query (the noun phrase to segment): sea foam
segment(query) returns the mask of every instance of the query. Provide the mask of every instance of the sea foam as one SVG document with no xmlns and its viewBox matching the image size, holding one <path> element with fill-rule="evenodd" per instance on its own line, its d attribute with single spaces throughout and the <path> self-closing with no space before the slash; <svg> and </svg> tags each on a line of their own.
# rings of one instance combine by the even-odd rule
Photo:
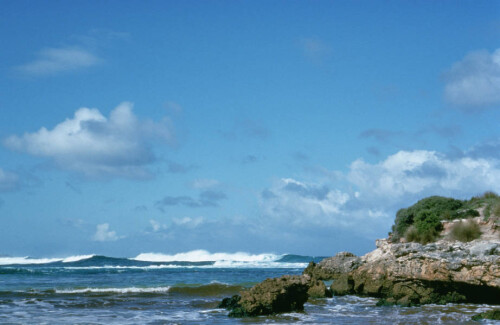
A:
<svg viewBox="0 0 500 325">
<path fill-rule="evenodd" d="M 165 293 L 170 290 L 170 286 L 166 286 L 164 287 L 153 287 L 145 288 L 137 287 L 115 288 L 93 288 L 71 289 L 67 289 L 55 290 L 56 293 L 63 294 L 67 294 L 90 293 L 123 293 L 121 294 L 130 293 Z"/>
<path fill-rule="evenodd" d="M 268 254 L 251 254 L 243 252 L 229 253 L 211 253 L 205 250 L 195 250 L 187 252 L 169 255 L 158 253 L 141 253 L 132 260 L 152 262 L 197 262 L 212 261 L 217 262 L 229 261 L 236 262 L 274 262 L 283 256 L 282 255 Z"/>
<path fill-rule="evenodd" d="M 0 265 L 13 265 L 20 264 L 24 265 L 29 264 L 45 264 L 58 262 L 69 263 L 78 261 L 91 258 L 96 255 L 75 255 L 77 256 L 72 256 L 64 258 L 42 258 L 20 257 L 0 257 Z"/>
</svg>

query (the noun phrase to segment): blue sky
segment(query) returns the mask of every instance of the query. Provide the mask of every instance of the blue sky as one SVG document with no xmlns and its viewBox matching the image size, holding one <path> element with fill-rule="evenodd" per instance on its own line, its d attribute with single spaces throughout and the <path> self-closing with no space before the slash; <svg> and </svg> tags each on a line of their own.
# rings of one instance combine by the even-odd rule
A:
<svg viewBox="0 0 500 325">
<path fill-rule="evenodd" d="M 62 256 L 91 253 L 130 257 L 146 251 L 169 254 L 199 249 L 215 252 L 288 253 L 328 256 L 344 249 L 362 254 L 374 248 L 374 239 L 387 236 L 397 210 L 429 195 L 441 195 L 465 198 L 490 190 L 500 192 L 500 3 L 495 1 L 121 1 L 3 1 L 0 16 L 0 114 L 0 255 Z"/>
</svg>

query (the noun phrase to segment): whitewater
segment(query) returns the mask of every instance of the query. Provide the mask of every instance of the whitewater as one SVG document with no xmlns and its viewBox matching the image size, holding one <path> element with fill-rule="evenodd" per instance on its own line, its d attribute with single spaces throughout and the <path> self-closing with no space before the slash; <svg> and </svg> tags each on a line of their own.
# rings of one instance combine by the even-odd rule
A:
<svg viewBox="0 0 500 325">
<path fill-rule="evenodd" d="M 241 320 L 227 317 L 227 311 L 216 307 L 222 298 L 234 295 L 270 277 L 278 277 L 285 274 L 300 274 L 310 261 L 319 262 L 323 257 L 307 256 L 288 254 L 252 254 L 244 252 L 224 253 L 212 253 L 202 250 L 171 254 L 157 252 L 143 253 L 130 257 L 112 257 L 94 254 L 59 257 L 0 257 L 0 324 L 212 324 L 259 323 L 328 324 L 445 324 L 470 323 L 470 317 L 476 313 L 492 309 L 494 306 L 469 304 L 437 306 L 433 305 L 409 308 L 393 307 L 375 307 L 376 299 L 350 296 L 311 300 L 306 304 L 304 313 L 294 313 Z"/>
</svg>

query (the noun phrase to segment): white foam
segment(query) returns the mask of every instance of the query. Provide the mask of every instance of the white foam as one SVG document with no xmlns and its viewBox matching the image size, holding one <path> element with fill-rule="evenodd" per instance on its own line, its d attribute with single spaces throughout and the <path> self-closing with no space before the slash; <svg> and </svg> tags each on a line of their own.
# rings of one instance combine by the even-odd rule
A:
<svg viewBox="0 0 500 325">
<path fill-rule="evenodd" d="M 106 265 L 102 266 L 73 266 L 64 267 L 64 269 L 73 270 L 88 270 L 111 269 L 128 269 L 149 270 L 169 268 L 189 268 L 189 267 L 193 268 L 197 266 L 191 266 L 169 265 L 160 265 L 138 266 L 130 266 L 110 265 Z"/>
<path fill-rule="evenodd" d="M 303 268 L 307 267 L 308 263 L 289 263 L 269 261 L 248 261 L 250 262 L 244 261 L 216 261 L 212 267 L 217 268 L 288 268 L 286 269 L 293 268 Z"/>
<path fill-rule="evenodd" d="M 60 262 L 69 263 L 91 258 L 96 255 L 78 255 L 76 256 L 72 256 L 64 258 L 41 258 L 19 257 L 0 257 L 0 265 L 4 265 L 21 264 L 25 265 L 28 264 L 45 264 L 49 263 Z"/>
<path fill-rule="evenodd" d="M 281 258 L 281 255 L 269 254 L 257 254 L 255 255 L 243 252 L 229 253 L 211 253 L 205 250 L 194 250 L 188 252 L 169 255 L 158 253 L 142 253 L 132 259 L 138 261 L 161 262 L 172 262 L 176 261 L 181 262 L 197 262 L 212 261 L 217 262 L 224 261 L 247 262 L 272 262 Z"/>
<path fill-rule="evenodd" d="M 1 257 L 0 260 L 0 265 L 22 264 L 43 264 L 61 261 L 63 259 L 57 258 L 45 258 L 35 259 L 27 257 Z"/>
<path fill-rule="evenodd" d="M 89 259 L 95 256 L 96 255 L 92 254 L 90 255 L 79 255 L 67 257 L 62 260 L 63 263 L 68 263 L 75 262 L 83 260 Z"/>
<path fill-rule="evenodd" d="M 138 287 L 116 288 L 93 288 L 71 289 L 65 289 L 55 290 L 56 293 L 64 294 L 83 293 L 165 293 L 169 291 L 170 285 L 165 287 L 156 287 L 144 288 Z"/>
<path fill-rule="evenodd" d="M 118 266 L 114 265 L 94 266 L 72 266 L 64 267 L 64 269 L 73 270 L 88 270 L 111 269 L 124 270 L 128 269 L 143 270 L 170 269 L 202 269 L 225 268 L 272 268 L 295 269 L 295 268 L 302 269 L 306 267 L 308 263 L 282 263 L 278 262 L 260 263 L 222 261 L 220 262 L 215 262 L 214 265 L 176 265 L 166 264 L 142 266 Z"/>
</svg>

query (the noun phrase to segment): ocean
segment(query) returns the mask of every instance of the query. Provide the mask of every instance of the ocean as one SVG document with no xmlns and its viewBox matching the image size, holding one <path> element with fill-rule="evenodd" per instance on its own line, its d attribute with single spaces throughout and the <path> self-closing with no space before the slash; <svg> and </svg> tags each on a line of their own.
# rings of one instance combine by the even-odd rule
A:
<svg viewBox="0 0 500 325">
<path fill-rule="evenodd" d="M 301 274 L 309 261 L 320 261 L 323 257 L 288 255 L 233 253 L 211 254 L 205 251 L 194 251 L 175 255 L 153 254 L 141 254 L 132 258 L 120 258 L 92 255 L 55 258 L 0 257 L 0 324 L 258 324 L 267 323 L 290 324 L 479 324 L 469 320 L 474 314 L 493 309 L 495 306 L 467 304 L 430 305 L 409 308 L 395 307 L 375 307 L 377 299 L 351 296 L 311 300 L 307 302 L 303 313 L 289 313 L 275 316 L 240 319 L 229 318 L 226 310 L 218 309 L 217 305 L 222 298 L 231 296 L 267 278 L 290 274 Z M 495 321 L 483 321 L 483 324 L 495 324 Z"/>
</svg>

